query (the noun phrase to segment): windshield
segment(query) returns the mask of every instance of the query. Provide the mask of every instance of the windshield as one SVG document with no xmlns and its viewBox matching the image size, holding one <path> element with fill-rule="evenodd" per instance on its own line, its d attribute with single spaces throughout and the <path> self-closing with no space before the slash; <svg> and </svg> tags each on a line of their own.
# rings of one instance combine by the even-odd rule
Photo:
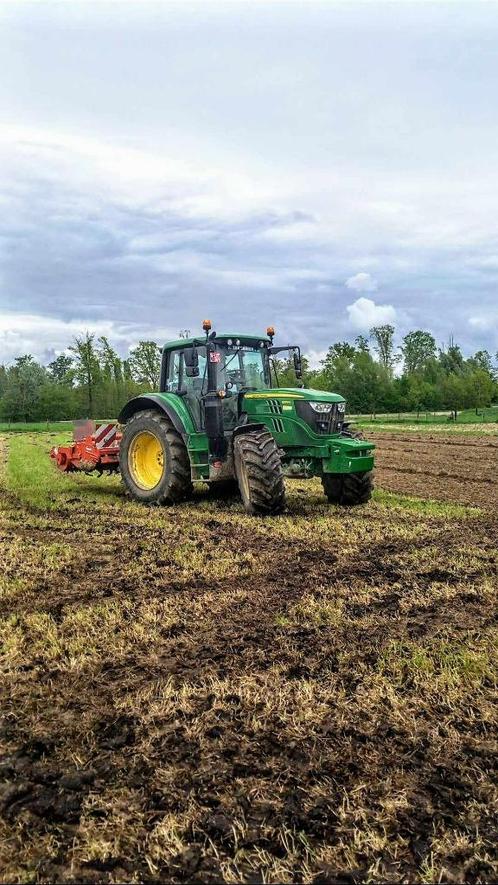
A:
<svg viewBox="0 0 498 885">
<path fill-rule="evenodd" d="M 240 346 L 227 346 L 220 346 L 221 354 L 221 364 L 219 368 L 219 381 L 226 386 L 228 390 L 235 392 L 245 389 L 264 389 L 270 386 L 268 353 L 266 347 L 258 348 L 244 345 Z"/>
</svg>

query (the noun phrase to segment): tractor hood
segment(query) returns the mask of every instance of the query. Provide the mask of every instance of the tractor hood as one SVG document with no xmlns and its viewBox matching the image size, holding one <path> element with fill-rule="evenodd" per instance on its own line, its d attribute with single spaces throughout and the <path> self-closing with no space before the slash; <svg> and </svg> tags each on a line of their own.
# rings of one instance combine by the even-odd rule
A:
<svg viewBox="0 0 498 885">
<path fill-rule="evenodd" d="M 338 394 L 327 391 L 303 388 L 275 388 L 248 392 L 244 395 L 244 399 L 280 399 L 330 402 L 345 402 L 344 397 Z"/>
</svg>

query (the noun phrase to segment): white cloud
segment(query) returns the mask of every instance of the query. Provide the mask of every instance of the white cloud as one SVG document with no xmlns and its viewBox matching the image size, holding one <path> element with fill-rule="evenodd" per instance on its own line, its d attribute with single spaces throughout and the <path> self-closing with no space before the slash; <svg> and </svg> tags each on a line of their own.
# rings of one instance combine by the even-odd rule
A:
<svg viewBox="0 0 498 885">
<path fill-rule="evenodd" d="M 469 324 L 474 328 L 478 330 L 486 330 L 490 327 L 490 322 L 489 318 L 487 318 L 481 315 L 477 315 L 469 318 Z"/>
<path fill-rule="evenodd" d="M 377 281 L 368 273 L 364 272 L 360 272 L 355 275 L 347 279 L 345 283 L 346 287 L 353 290 L 363 292 L 372 292 L 377 290 L 378 286 Z"/>
<path fill-rule="evenodd" d="M 0 346 L 1 362 L 10 363 L 21 354 L 29 353 L 39 361 L 44 362 L 65 351 L 73 341 L 74 337 L 82 334 L 86 331 L 95 334 L 96 338 L 102 335 L 108 337 L 111 343 L 122 355 L 126 355 L 128 349 L 142 339 L 151 339 L 160 341 L 173 339 L 177 337 L 175 329 L 163 327 L 159 328 L 151 324 L 121 323 L 110 320 L 100 320 L 92 323 L 87 320 L 79 320 L 75 319 L 66 321 L 53 317 L 31 314 L 3 313 L 0 317 Z"/>
<path fill-rule="evenodd" d="M 347 306 L 347 310 L 351 327 L 355 330 L 362 332 L 367 331 L 373 326 L 388 323 L 394 323 L 396 319 L 396 309 L 391 305 L 387 304 L 383 305 L 377 304 L 372 300 L 364 297 L 360 297 L 350 305 Z"/>
<path fill-rule="evenodd" d="M 305 243 L 309 242 L 314 243 L 322 241 L 327 239 L 326 232 L 323 225 L 318 224 L 315 220 L 301 220 L 297 221 L 292 221 L 287 224 L 267 229 L 262 234 L 262 239 L 278 243 Z"/>
<path fill-rule="evenodd" d="M 307 351 L 306 355 L 308 359 L 310 368 L 313 369 L 320 369 L 322 361 L 324 360 L 327 354 L 327 350 L 315 350 L 311 349 Z"/>
<path fill-rule="evenodd" d="M 495 344 L 490 344 L 493 348 L 498 341 L 498 311 L 492 311 L 484 313 L 478 314 L 469 317 L 468 321 L 471 328 L 477 333 L 477 337 L 481 338 L 485 335 L 491 343 L 494 340 Z"/>
<path fill-rule="evenodd" d="M 0 125 L 0 161 L 14 180 L 28 180 L 42 168 L 46 180 L 56 183 L 66 183 L 99 193 L 104 200 L 117 199 L 125 206 L 147 205 L 156 212 L 175 209 L 192 219 L 212 214 L 225 219 L 237 218 L 248 211 L 262 209 L 274 196 L 273 190 L 236 168 L 205 161 L 190 162 L 182 157 L 180 148 L 160 152 L 124 145 L 118 140 L 112 141 L 67 133 L 63 131 L 4 125 Z"/>
</svg>

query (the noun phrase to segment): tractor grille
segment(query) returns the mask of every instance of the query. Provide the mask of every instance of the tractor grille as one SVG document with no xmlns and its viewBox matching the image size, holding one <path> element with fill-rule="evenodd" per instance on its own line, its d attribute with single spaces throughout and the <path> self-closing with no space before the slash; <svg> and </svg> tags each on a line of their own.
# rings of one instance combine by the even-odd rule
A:
<svg viewBox="0 0 498 885">
<path fill-rule="evenodd" d="M 333 403 L 330 413 L 319 413 L 314 411 L 308 401 L 297 401 L 295 405 L 297 413 L 313 430 L 316 434 L 327 435 L 341 432 L 344 418 L 344 413 L 338 413 L 337 404 Z"/>
<path fill-rule="evenodd" d="M 283 433 L 285 429 L 284 426 L 282 419 L 278 418 L 273 418 L 272 421 L 272 425 L 275 432 L 279 433 Z"/>
<path fill-rule="evenodd" d="M 283 409 L 282 408 L 282 404 L 280 400 L 276 399 L 268 399 L 268 407 L 270 412 L 277 415 L 282 414 Z"/>
</svg>

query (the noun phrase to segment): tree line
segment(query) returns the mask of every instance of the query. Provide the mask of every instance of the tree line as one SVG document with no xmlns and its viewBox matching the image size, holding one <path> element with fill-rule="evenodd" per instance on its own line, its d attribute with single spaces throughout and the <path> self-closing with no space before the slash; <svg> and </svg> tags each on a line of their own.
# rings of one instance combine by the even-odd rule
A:
<svg viewBox="0 0 498 885">
<path fill-rule="evenodd" d="M 349 412 L 360 413 L 449 410 L 455 413 L 464 408 L 482 409 L 498 401 L 498 374 L 489 351 L 481 350 L 465 359 L 459 346 L 452 339 L 446 347 L 438 347 L 432 333 L 422 330 L 409 331 L 398 348 L 394 345 L 395 328 L 387 324 L 372 328 L 368 337 L 359 335 L 353 343 L 343 341 L 332 344 L 318 368 L 312 369 L 303 357 L 304 379 L 306 386 L 338 392 L 346 397 Z M 18 357 L 11 366 L 0 365 L 0 418 L 13 421 L 62 420 L 86 417 L 113 418 L 130 397 L 159 388 L 161 348 L 154 341 L 140 341 L 125 360 L 119 356 L 106 337 L 87 333 L 75 338 L 67 350 L 44 367 L 28 354 Z M 277 361 L 275 365 L 280 386 L 296 386 L 292 361 Z"/>
<path fill-rule="evenodd" d="M 106 337 L 87 333 L 77 337 L 67 349 L 46 366 L 39 365 L 29 353 L 18 358 L 9 366 L 0 365 L 0 418 L 12 421 L 63 420 L 87 417 L 94 418 L 114 417 L 130 397 L 158 388 L 159 381 L 161 350 L 154 341 L 141 341 L 131 350 L 128 359 L 121 359 Z"/>
<path fill-rule="evenodd" d="M 330 346 L 318 370 L 310 370 L 305 360 L 304 380 L 307 386 L 341 393 L 347 399 L 349 413 L 413 412 L 445 410 L 452 411 L 456 417 L 459 410 L 469 408 L 482 409 L 498 401 L 498 372 L 489 351 L 479 349 L 472 357 L 464 358 L 460 346 L 451 339 L 446 347 L 438 347 L 432 333 L 422 330 L 414 330 L 405 335 L 400 346 L 394 346 L 395 330 L 392 325 L 386 324 L 372 328 L 368 336 L 359 335 L 352 344 L 346 341 L 336 343 Z M 293 372 L 290 362 L 282 367 L 280 381 L 286 384 L 293 382 Z"/>
</svg>

